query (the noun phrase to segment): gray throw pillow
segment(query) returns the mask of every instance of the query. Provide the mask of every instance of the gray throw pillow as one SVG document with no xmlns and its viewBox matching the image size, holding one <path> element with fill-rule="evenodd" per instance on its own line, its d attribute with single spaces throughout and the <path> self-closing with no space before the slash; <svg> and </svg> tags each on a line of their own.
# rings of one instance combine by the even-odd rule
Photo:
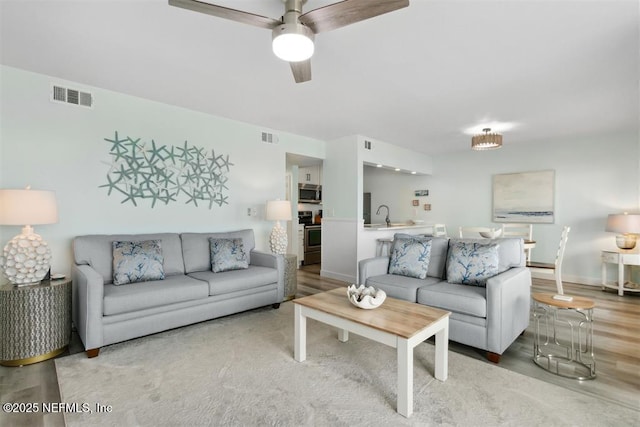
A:
<svg viewBox="0 0 640 427">
<path fill-rule="evenodd" d="M 403 239 L 394 239 L 392 252 L 390 257 L 389 268 L 389 274 L 393 274 L 400 275 L 422 279 L 425 279 L 428 271 L 431 249 L 431 240 L 415 239 Z"/>
<path fill-rule="evenodd" d="M 220 272 L 232 270 L 244 269 L 248 269 L 248 258 L 243 246 L 243 241 L 239 238 L 232 239 L 216 238 L 209 238 L 210 246 L 211 268 L 213 272 Z"/>
<path fill-rule="evenodd" d="M 498 244 L 489 244 L 477 242 L 452 242 L 449 248 L 447 260 L 447 281 L 450 283 L 471 285 L 485 287 L 487 279 L 496 275 L 499 273 L 499 267 Z"/>
<path fill-rule="evenodd" d="M 155 280 L 162 280 L 165 278 L 163 266 L 164 259 L 160 240 L 150 240 L 146 241 L 116 241 L 112 242 L 113 263 L 113 284 L 118 285 Z"/>
</svg>

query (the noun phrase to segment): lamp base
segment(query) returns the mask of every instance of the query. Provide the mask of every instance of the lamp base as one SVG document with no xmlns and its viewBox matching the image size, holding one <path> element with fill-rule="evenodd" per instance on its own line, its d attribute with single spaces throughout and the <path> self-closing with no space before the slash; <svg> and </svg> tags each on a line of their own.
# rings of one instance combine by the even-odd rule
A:
<svg viewBox="0 0 640 427">
<path fill-rule="evenodd" d="M 620 235 L 616 236 L 616 244 L 618 248 L 627 250 L 629 249 L 633 249 L 636 245 L 636 235 L 634 234 L 622 234 L 624 235 Z"/>
<path fill-rule="evenodd" d="M 44 278 L 50 269 L 51 250 L 46 242 L 42 240 L 41 236 L 33 232 L 32 228 L 27 226 L 23 228 L 22 233 L 10 240 L 4 248 L 3 254 L 0 258 L 0 267 L 3 271 L 4 276 L 13 284 L 20 286 L 26 285 L 37 284 Z"/>
<path fill-rule="evenodd" d="M 270 248 L 272 252 L 276 254 L 280 254 L 284 255 L 286 253 L 288 244 L 287 234 L 285 229 L 281 227 L 279 221 L 277 221 L 271 232 L 270 237 Z"/>
</svg>

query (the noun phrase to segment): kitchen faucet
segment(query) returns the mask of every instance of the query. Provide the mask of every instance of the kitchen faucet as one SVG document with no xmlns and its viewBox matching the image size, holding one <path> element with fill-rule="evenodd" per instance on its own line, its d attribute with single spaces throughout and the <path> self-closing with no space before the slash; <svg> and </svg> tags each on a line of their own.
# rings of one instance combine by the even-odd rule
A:
<svg viewBox="0 0 640 427">
<path fill-rule="evenodd" d="M 383 204 L 379 206 L 376 212 L 377 215 L 380 214 L 380 209 L 384 207 L 385 209 L 386 207 L 387 214 L 385 220 L 387 227 L 390 227 L 391 221 L 390 222 L 389 212 L 389 208 L 388 206 Z"/>
</svg>

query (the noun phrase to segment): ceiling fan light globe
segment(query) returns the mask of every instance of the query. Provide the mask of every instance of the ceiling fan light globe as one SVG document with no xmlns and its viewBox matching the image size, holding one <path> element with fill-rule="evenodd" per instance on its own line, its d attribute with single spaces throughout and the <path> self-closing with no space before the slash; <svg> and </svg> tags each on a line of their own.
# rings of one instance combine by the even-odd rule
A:
<svg viewBox="0 0 640 427">
<path fill-rule="evenodd" d="M 273 31 L 272 48 L 275 55 L 281 59 L 290 62 L 298 62 L 307 60 L 314 54 L 314 33 L 308 28 L 299 24 L 285 24 L 275 28 Z"/>
</svg>

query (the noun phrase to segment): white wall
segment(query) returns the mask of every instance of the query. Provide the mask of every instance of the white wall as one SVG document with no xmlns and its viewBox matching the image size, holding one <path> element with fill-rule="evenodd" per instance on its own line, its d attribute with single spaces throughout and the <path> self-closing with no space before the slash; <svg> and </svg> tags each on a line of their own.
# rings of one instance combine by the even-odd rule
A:
<svg viewBox="0 0 640 427">
<path fill-rule="evenodd" d="M 0 188 L 23 188 L 29 184 L 35 189 L 47 189 L 56 191 L 60 221 L 56 224 L 35 226 L 35 231 L 51 244 L 53 256 L 52 267 L 54 272 L 68 273 L 71 265 L 71 239 L 82 234 L 201 231 L 213 231 L 251 228 L 255 229 L 257 248 L 268 251 L 268 236 L 273 224 L 264 220 L 264 206 L 267 199 L 285 198 L 285 151 L 312 156 L 324 156 L 324 142 L 300 136 L 278 132 L 279 144 L 260 143 L 260 127 L 217 117 L 172 106 L 3 66 L 0 70 L 1 111 L 0 148 Z M 152 208 L 150 199 L 137 200 L 138 207 L 129 202 L 121 203 L 124 197 L 113 193 L 108 197 L 106 189 L 98 187 L 106 183 L 110 144 L 103 138 L 112 138 L 117 130 L 120 136 L 130 136 L 149 143 L 152 139 L 158 144 L 181 145 L 185 142 L 228 156 L 232 164 L 227 185 L 228 204 L 210 209 L 206 203 L 197 207 L 182 198 L 170 205 L 159 204 Z M 51 83 L 89 91 L 94 94 L 95 102 L 93 109 L 54 103 L 49 100 Z M 19 226 L 0 226 L 0 241 L 2 245 L 21 230 Z M 248 208 L 256 208 L 257 216 L 247 216 Z"/>
<path fill-rule="evenodd" d="M 589 284 L 599 284 L 601 271 L 600 254 L 601 249 L 615 248 L 614 234 L 604 232 L 607 214 L 625 211 L 640 211 L 639 187 L 640 183 L 638 133 L 633 133 L 564 140 L 548 140 L 521 147 L 510 145 L 505 135 L 505 146 L 500 150 L 480 152 L 468 151 L 434 157 L 434 176 L 430 178 L 430 194 L 433 216 L 446 222 L 450 234 L 455 235 L 459 226 L 497 226 L 491 222 L 492 196 L 492 174 L 555 169 L 555 205 L 556 219 L 555 224 L 534 224 L 534 238 L 537 242 L 531 258 L 540 261 L 552 261 L 556 252 L 562 227 L 568 224 L 571 228 L 563 266 L 563 276 L 565 280 Z"/>
</svg>

